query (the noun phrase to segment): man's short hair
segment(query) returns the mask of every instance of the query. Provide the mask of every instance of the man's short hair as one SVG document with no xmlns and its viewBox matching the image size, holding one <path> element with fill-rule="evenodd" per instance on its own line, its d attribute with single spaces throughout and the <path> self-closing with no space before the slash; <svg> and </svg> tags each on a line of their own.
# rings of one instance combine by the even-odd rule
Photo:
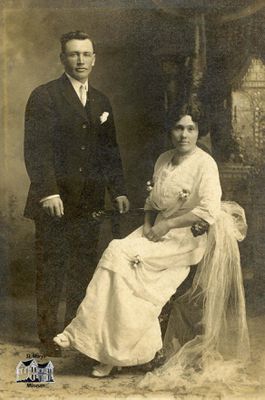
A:
<svg viewBox="0 0 265 400">
<path fill-rule="evenodd" d="M 61 52 L 64 53 L 66 48 L 66 43 L 71 40 L 75 39 L 80 40 L 84 40 L 88 39 L 92 43 L 94 54 L 95 52 L 95 45 L 94 43 L 87 33 L 80 31 L 70 31 L 72 32 L 68 32 L 62 35 L 60 39 L 61 47 Z"/>
</svg>

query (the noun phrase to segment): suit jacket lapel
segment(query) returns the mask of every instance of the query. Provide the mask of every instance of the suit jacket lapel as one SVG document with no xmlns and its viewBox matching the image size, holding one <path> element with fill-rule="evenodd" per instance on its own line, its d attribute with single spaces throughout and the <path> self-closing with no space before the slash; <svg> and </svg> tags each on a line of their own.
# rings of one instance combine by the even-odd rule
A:
<svg viewBox="0 0 265 400">
<path fill-rule="evenodd" d="M 71 83 L 65 74 L 63 74 L 61 78 L 61 88 L 63 96 L 64 96 L 69 103 L 84 119 L 88 120 L 88 117 L 85 109 L 79 99 Z"/>
</svg>

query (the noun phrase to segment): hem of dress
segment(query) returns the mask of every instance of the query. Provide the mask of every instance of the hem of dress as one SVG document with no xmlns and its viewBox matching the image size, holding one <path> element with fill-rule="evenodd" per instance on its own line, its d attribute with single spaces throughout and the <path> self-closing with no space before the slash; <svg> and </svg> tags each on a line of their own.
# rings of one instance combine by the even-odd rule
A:
<svg viewBox="0 0 265 400">
<path fill-rule="evenodd" d="M 105 358 L 103 354 L 101 355 L 96 351 L 90 350 L 87 341 L 85 347 L 81 345 L 75 340 L 71 339 L 71 334 L 64 332 L 68 337 L 70 341 L 70 346 L 75 349 L 79 351 L 90 358 L 105 364 L 108 364 L 119 367 L 133 366 L 145 364 L 153 360 L 157 352 L 162 349 L 162 342 L 158 347 L 158 348 L 150 352 L 149 356 L 143 357 L 136 357 L 130 360 L 120 361 L 110 356 L 106 355 Z M 77 332 L 82 336 L 81 330 Z"/>
</svg>

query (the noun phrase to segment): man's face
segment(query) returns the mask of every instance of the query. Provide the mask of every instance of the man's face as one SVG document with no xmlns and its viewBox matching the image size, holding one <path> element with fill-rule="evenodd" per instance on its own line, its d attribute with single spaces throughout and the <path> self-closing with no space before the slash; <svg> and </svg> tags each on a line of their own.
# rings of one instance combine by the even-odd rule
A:
<svg viewBox="0 0 265 400">
<path fill-rule="evenodd" d="M 60 55 L 61 61 L 65 68 L 65 72 L 75 79 L 83 83 L 85 82 L 90 74 L 95 63 L 95 56 L 92 43 L 89 39 L 81 40 L 76 39 L 72 39 L 66 43 L 65 48 L 65 52 Z"/>
<path fill-rule="evenodd" d="M 190 115 L 185 115 L 176 123 L 171 132 L 172 136 L 172 142 L 176 149 L 179 154 L 189 154 L 195 149 L 198 136 L 198 131 L 197 124 L 193 122 L 193 121 Z"/>
</svg>

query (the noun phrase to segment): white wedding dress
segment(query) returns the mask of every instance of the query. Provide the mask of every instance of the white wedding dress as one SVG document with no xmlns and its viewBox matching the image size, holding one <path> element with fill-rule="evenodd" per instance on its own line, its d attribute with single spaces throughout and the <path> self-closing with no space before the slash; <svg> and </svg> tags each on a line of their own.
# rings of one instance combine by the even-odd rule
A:
<svg viewBox="0 0 265 400">
<path fill-rule="evenodd" d="M 141 227 L 122 240 L 113 240 L 103 254 L 92 280 L 87 289 L 86 295 L 79 307 L 76 316 L 63 332 L 73 347 L 90 357 L 103 363 L 118 366 L 126 366 L 146 363 L 153 359 L 156 353 L 162 346 L 161 333 L 158 318 L 162 308 L 187 276 L 191 265 L 198 264 L 203 257 L 207 243 L 207 234 L 197 237 L 193 236 L 190 227 L 173 229 L 159 242 L 153 242 L 144 237 Z M 158 211 L 156 223 L 163 218 L 182 215 L 190 211 L 210 224 L 214 223 L 220 212 L 221 191 L 217 166 L 212 157 L 197 147 L 194 152 L 183 160 L 180 165 L 173 165 L 171 161 L 174 154 L 174 149 L 162 154 L 157 161 L 154 172 L 154 187 L 146 202 L 145 209 L 154 209 Z"/>
</svg>

